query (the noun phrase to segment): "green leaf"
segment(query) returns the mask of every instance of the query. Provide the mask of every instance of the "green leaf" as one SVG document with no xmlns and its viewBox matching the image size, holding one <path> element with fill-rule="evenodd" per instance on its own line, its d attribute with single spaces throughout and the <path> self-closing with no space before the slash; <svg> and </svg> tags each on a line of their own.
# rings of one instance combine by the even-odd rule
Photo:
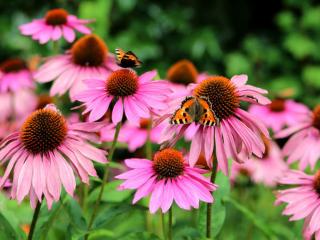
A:
<svg viewBox="0 0 320 240">
<path fill-rule="evenodd" d="M 113 1 L 109 0 L 110 1 L 100 0 L 96 0 L 94 1 L 82 1 L 80 5 L 79 6 L 79 14 L 80 18 L 91 19 L 95 19 L 95 24 L 94 22 L 95 27 L 94 32 L 103 38 L 107 37 L 107 35 L 110 25 L 110 15 Z"/>
<path fill-rule="evenodd" d="M 100 229 L 96 230 L 90 232 L 89 240 L 99 240 L 114 238 L 115 236 L 114 232 L 111 231 L 106 229 Z"/>
<path fill-rule="evenodd" d="M 49 231 L 52 226 L 55 222 L 54 223 L 55 220 L 61 212 L 60 210 L 62 210 L 62 204 L 61 202 L 57 202 L 57 203 L 53 205 L 52 209 L 49 211 L 46 207 L 42 207 L 40 213 L 40 214 L 36 227 L 33 239 L 35 240 L 39 239 L 40 240 L 45 240 L 49 233 Z"/>
<path fill-rule="evenodd" d="M 68 214 L 70 219 L 71 225 L 77 229 L 77 230 L 81 230 L 86 231 L 87 227 L 86 221 L 83 215 L 82 210 L 78 203 L 78 202 L 73 199 L 70 199 L 69 203 L 66 208 Z"/>
<path fill-rule="evenodd" d="M 234 199 L 228 196 L 227 196 L 223 198 L 223 201 L 230 204 L 234 207 L 239 211 L 253 223 L 255 227 L 261 231 L 270 239 L 276 239 L 274 235 L 269 227 L 269 225 L 257 216 L 250 210 L 245 206 L 244 206 L 238 202 Z"/>
<path fill-rule="evenodd" d="M 109 202 L 121 202 L 130 197 L 132 192 L 133 191 L 128 190 L 122 191 L 117 190 L 117 188 L 120 184 L 123 181 L 119 180 L 114 180 L 116 181 L 109 182 L 105 187 L 102 197 L 102 201 Z M 93 190 L 88 199 L 89 203 L 90 203 L 94 202 L 97 198 L 99 194 L 101 187 L 97 187 L 97 188 Z"/>
<path fill-rule="evenodd" d="M 320 15 L 320 7 L 311 7 L 313 8 L 308 8 L 305 12 L 304 10 L 304 15 L 303 15 L 301 20 L 302 26 L 306 28 L 318 30 L 319 29 Z"/>
<path fill-rule="evenodd" d="M 303 80 L 306 83 L 310 84 L 311 86 L 319 89 L 320 87 L 320 66 L 319 66 L 313 65 L 315 66 L 307 66 L 303 69 L 302 76 Z"/>
<path fill-rule="evenodd" d="M 137 239 L 142 240 L 160 240 L 160 238 L 156 235 L 152 233 L 146 232 L 134 232 L 136 233 L 132 233 L 128 235 L 126 235 L 121 237 L 122 240 L 139 240 Z"/>
<path fill-rule="evenodd" d="M 250 63 L 246 56 L 240 53 L 233 53 L 226 56 L 225 60 L 227 75 L 231 76 L 233 75 L 251 72 L 251 68 Z"/>
<path fill-rule="evenodd" d="M 0 213 L 0 239 L 8 240 L 12 239 L 13 240 L 19 239 L 18 236 L 18 235 L 13 228 L 6 218 Z"/>
<path fill-rule="evenodd" d="M 276 18 L 277 24 L 283 29 L 287 31 L 291 30 L 295 25 L 295 18 L 292 12 L 288 11 L 283 11 L 285 12 L 281 12 Z"/>
<path fill-rule="evenodd" d="M 114 206 L 106 209 L 102 211 L 94 221 L 92 230 L 95 230 L 103 227 L 109 223 L 109 222 L 114 220 L 114 218 L 122 214 L 126 213 L 133 208 L 132 207 L 132 206 L 125 204 L 127 205 Z"/>
<path fill-rule="evenodd" d="M 292 33 L 287 36 L 284 41 L 284 46 L 292 55 L 298 59 L 302 59 L 313 54 L 316 49 L 317 49 L 315 43 L 308 36 L 298 33 Z"/>
<path fill-rule="evenodd" d="M 218 172 L 217 175 L 215 183 L 218 185 L 218 188 L 213 194 L 215 200 L 212 206 L 212 236 L 217 236 L 219 233 L 224 223 L 226 215 L 226 209 L 225 205 L 223 201 L 223 198 L 229 195 L 230 191 L 230 183 L 228 177 L 223 174 L 222 172 Z M 198 218 L 199 226 L 199 230 L 204 238 L 206 231 L 206 222 L 207 208 L 207 204 L 202 203 L 200 207 L 199 214 L 199 220 Z"/>
</svg>

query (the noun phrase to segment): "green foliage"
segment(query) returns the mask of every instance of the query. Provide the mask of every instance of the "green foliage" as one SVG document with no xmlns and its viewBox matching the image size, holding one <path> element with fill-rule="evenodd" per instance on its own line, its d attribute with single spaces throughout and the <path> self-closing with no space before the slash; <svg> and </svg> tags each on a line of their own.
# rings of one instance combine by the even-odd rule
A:
<svg viewBox="0 0 320 240">
<path fill-rule="evenodd" d="M 212 236 L 215 236 L 214 237 L 218 235 L 224 223 L 226 215 L 226 208 L 223 199 L 229 195 L 230 191 L 230 185 L 229 178 L 222 173 L 223 172 L 218 172 L 217 175 L 215 183 L 219 186 L 218 188 L 213 194 L 215 201 L 214 199 L 214 203 L 212 206 Z M 202 235 L 202 237 L 205 237 L 206 227 L 206 223 L 207 207 L 205 203 L 202 203 L 199 210 L 199 214 L 198 225 L 199 231 Z"/>
<path fill-rule="evenodd" d="M 2 239 L 13 240 L 18 239 L 18 234 L 16 232 L 5 217 L 0 213 L 0 239 Z"/>
</svg>

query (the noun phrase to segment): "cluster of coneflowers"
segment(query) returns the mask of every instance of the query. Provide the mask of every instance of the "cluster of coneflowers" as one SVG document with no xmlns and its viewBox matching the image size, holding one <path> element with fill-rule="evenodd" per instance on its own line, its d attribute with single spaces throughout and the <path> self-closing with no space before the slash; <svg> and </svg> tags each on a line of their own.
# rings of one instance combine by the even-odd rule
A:
<svg viewBox="0 0 320 240">
<path fill-rule="evenodd" d="M 277 203 L 288 202 L 283 214 L 292 216 L 290 220 L 306 219 L 303 232 L 306 239 L 320 238 L 320 172 L 312 176 L 303 172 L 309 165 L 313 172 L 320 154 L 320 106 L 311 111 L 303 105 L 294 101 L 277 98 L 272 101 L 265 97 L 266 90 L 247 84 L 247 75 L 237 75 L 230 78 L 198 72 L 194 65 L 186 60 L 179 61 L 168 70 L 167 80 L 159 80 L 155 70 L 138 75 L 134 69 L 119 67 L 104 41 L 86 26 L 92 21 L 79 19 L 61 8 L 47 11 L 45 17 L 20 26 L 20 32 L 43 44 L 63 38 L 73 45 L 65 53 L 46 58 L 44 63 L 37 69 L 20 59 L 9 59 L 0 65 L 1 134 L 0 153 L 0 164 L 5 168 L 0 183 L 0 187 L 9 188 L 11 198 L 21 201 L 28 196 L 32 208 L 36 208 L 32 226 L 34 227 L 41 205 L 45 199 L 49 209 L 60 199 L 62 188 L 72 197 L 76 187 L 76 176 L 85 184 L 90 184 L 90 177 L 97 177 L 93 161 L 105 164 L 105 172 L 98 197 L 89 220 L 89 231 L 97 214 L 107 179 L 108 161 L 112 161 L 117 142 L 125 142 L 131 152 L 149 143 L 158 144 L 159 150 L 153 154 L 149 151 L 146 158 L 133 158 L 123 160 L 129 170 L 115 177 L 124 180 L 118 190 L 135 189 L 133 204 L 150 195 L 149 207 L 151 214 L 159 210 L 163 213 L 169 212 L 172 225 L 172 206 L 174 202 L 182 209 L 198 208 L 201 200 L 211 205 L 214 201 L 214 192 L 218 187 L 208 175 L 221 171 L 235 183 L 238 174 L 245 173 L 253 181 L 267 185 L 290 184 L 296 187 L 277 192 Z M 197 121 L 173 125 L 171 118 L 187 96 L 206 100 L 217 121 L 214 125 L 201 124 Z M 57 98 L 68 93 L 72 102 L 77 102 L 86 121 L 81 122 L 79 117 L 73 115 L 66 117 L 55 106 L 53 97 Z M 53 82 L 49 95 L 35 95 L 35 83 Z M 269 136 L 269 129 L 276 138 L 292 136 L 282 150 Z M 182 138 L 191 142 L 189 151 L 176 150 L 175 144 Z M 97 147 L 100 142 L 111 142 L 108 152 Z M 207 216 L 207 237 L 210 237 L 211 217 L 211 211 Z M 299 170 L 289 170 L 289 164 L 299 161 Z M 251 103 L 248 112 L 241 107 L 242 102 Z M 76 39 L 75 31 L 86 34 Z M 229 159 L 234 160 L 229 174 Z M 31 240 L 34 229 L 28 234 Z M 287 163 L 283 160 L 287 156 Z"/>
</svg>

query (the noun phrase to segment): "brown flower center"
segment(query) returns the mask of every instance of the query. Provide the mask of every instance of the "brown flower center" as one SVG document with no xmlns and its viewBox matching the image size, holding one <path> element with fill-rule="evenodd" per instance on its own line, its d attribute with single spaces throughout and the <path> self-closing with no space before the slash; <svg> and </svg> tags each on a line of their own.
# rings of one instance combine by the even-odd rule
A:
<svg viewBox="0 0 320 240">
<path fill-rule="evenodd" d="M 314 188 L 316 192 L 320 195 L 320 171 L 319 169 L 315 176 L 314 181 Z"/>
<path fill-rule="evenodd" d="M 151 123 L 150 119 L 144 118 L 143 117 L 140 121 L 140 128 L 143 129 L 148 129 Z"/>
<path fill-rule="evenodd" d="M 5 73 L 16 72 L 20 71 L 21 70 L 27 69 L 27 66 L 25 62 L 20 59 L 10 59 L 5 61 L 0 64 L 0 70 Z"/>
<path fill-rule="evenodd" d="M 123 97 L 133 95 L 138 89 L 138 76 L 133 70 L 125 69 L 120 69 L 111 73 L 106 82 L 106 90 L 108 94 L 114 96 L 119 97 Z"/>
<path fill-rule="evenodd" d="M 93 34 L 89 35 L 86 35 L 82 37 L 74 43 L 71 49 L 72 61 L 76 64 L 82 66 L 90 66 L 94 67 L 101 66 L 104 62 L 108 52 L 108 49 L 106 45 L 103 40 L 99 37 Z"/>
<path fill-rule="evenodd" d="M 187 85 L 191 83 L 195 83 L 198 75 L 198 72 L 194 65 L 191 61 L 187 60 L 180 60 L 170 67 L 167 73 L 167 79 L 172 82 L 175 83 L 180 84 Z"/>
<path fill-rule="evenodd" d="M 38 102 L 36 108 L 37 109 L 41 109 L 45 108 L 48 104 L 52 104 L 53 102 L 53 98 L 46 94 L 41 94 L 43 95 L 39 95 L 38 98 Z"/>
<path fill-rule="evenodd" d="M 59 113 L 53 110 L 49 109 L 41 109 L 32 113 L 25 121 L 20 130 L 20 138 L 25 148 L 30 152 L 34 154 L 43 154 L 56 149 L 64 140 L 67 134 L 67 125 L 65 120 L 63 116 Z"/>
<path fill-rule="evenodd" d="M 158 175 L 158 179 L 169 178 L 173 178 L 178 177 L 178 176 L 183 174 L 184 170 L 184 159 L 182 153 L 176 150 L 171 148 L 167 148 L 157 152 L 154 156 L 153 161 L 153 168 L 157 175 Z"/>
<path fill-rule="evenodd" d="M 230 80 L 224 77 L 220 76 L 212 76 L 198 84 L 198 85 L 194 90 L 194 95 L 198 97 L 202 96 L 207 97 L 210 101 L 212 105 L 212 109 L 220 120 L 227 118 L 232 115 L 233 115 L 235 111 L 239 106 L 240 101 L 238 96 L 236 92 L 236 88 Z"/>
<path fill-rule="evenodd" d="M 320 130 L 320 105 L 319 105 L 315 107 L 313 111 L 313 126 L 316 128 Z"/>
<path fill-rule="evenodd" d="M 46 13 L 45 20 L 48 25 L 52 25 L 54 26 L 58 25 L 62 25 L 66 23 L 67 22 L 68 12 L 66 10 L 62 9 L 52 9 Z"/>
<path fill-rule="evenodd" d="M 285 100 L 280 98 L 277 98 L 273 100 L 269 105 L 269 109 L 273 112 L 281 112 L 285 110 Z"/>
</svg>

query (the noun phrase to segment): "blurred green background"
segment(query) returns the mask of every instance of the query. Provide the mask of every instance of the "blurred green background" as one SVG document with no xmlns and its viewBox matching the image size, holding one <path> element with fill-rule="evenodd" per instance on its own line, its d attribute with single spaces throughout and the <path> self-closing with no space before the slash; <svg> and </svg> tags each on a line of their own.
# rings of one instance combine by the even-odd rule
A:
<svg viewBox="0 0 320 240">
<path fill-rule="evenodd" d="M 62 7 L 81 17 L 96 19 L 92 26 L 95 32 L 105 39 L 111 51 L 118 47 L 128 50 L 132 50 L 145 62 L 142 70 L 157 68 L 164 78 L 167 67 L 183 57 L 192 60 L 200 71 L 205 71 L 215 74 L 230 76 L 241 73 L 248 73 L 251 84 L 256 84 L 271 90 L 271 95 L 284 95 L 293 97 L 304 102 L 312 107 L 320 101 L 320 2 L 309 0 L 275 0 L 264 2 L 249 0 L 219 0 L 209 1 L 187 0 L 183 1 L 111 0 L 73 1 L 51 0 L 47 1 L 33 0 L 28 1 L 20 0 L 0 1 L 0 32 L 1 36 L 0 47 L 0 59 L 13 55 L 48 54 L 46 46 L 40 46 L 27 37 L 20 36 L 17 26 L 34 18 L 43 16 L 46 11 L 51 8 Z"/>
<path fill-rule="evenodd" d="M 135 52 L 144 63 L 141 71 L 157 68 L 163 78 L 165 77 L 167 68 L 179 59 L 186 58 L 194 62 L 198 70 L 229 77 L 235 74 L 245 73 L 249 75 L 249 83 L 269 89 L 271 98 L 279 95 L 291 97 L 313 107 L 320 101 L 320 2 L 308 0 L 276 0 L 268 1 L 240 0 L 236 1 L 228 0 L 203 1 L 197 0 L 172 1 L 166 0 L 158 1 L 136 0 L 102 0 L 70 1 L 12 0 L 8 1 L 0 1 L 0 60 L 10 57 L 18 56 L 29 58 L 35 55 L 50 56 L 52 45 L 40 45 L 29 38 L 19 35 L 18 25 L 42 17 L 49 8 L 63 8 L 82 18 L 96 19 L 91 25 L 95 33 L 103 37 L 112 52 L 117 47 Z M 220 222 L 226 220 L 218 239 L 301 239 L 301 222 L 289 223 L 287 217 L 280 216 L 282 207 L 273 207 L 274 197 L 273 190 L 246 182 L 229 192 L 226 181 L 221 175 L 221 186 L 227 192 L 217 200 L 226 208 L 214 214 Z M 97 237 L 110 235 L 110 239 L 138 239 L 127 233 L 144 228 L 144 217 L 133 208 L 133 211 L 111 215 L 112 219 L 103 226 L 108 230 L 97 232 Z M 175 239 L 200 239 L 195 226 L 202 224 L 191 214 L 177 209 L 176 214 L 181 217 L 175 222 Z M 81 223 L 78 211 L 71 201 L 67 206 L 68 211 L 52 218 L 66 224 L 53 224 L 52 239 L 64 239 L 72 229 L 65 214 Z M 0 200 L 1 208 L 7 210 L 2 213 L 7 216 L 15 227 L 31 218 L 31 212 L 28 205 L 21 205 L 18 212 L 13 214 L 17 206 L 15 202 L 5 201 L 3 195 Z M 116 199 L 127 206 L 130 202 L 130 194 Z M 139 239 L 157 239 L 154 235 L 142 234 Z M 119 196 L 115 189 L 111 189 L 107 194 Z M 52 217 L 54 210 L 50 215 L 43 213 L 42 218 L 47 219 Z M 40 230 L 45 232 L 46 228 L 55 221 L 51 221 Z M 70 46 L 64 41 L 63 48 L 67 50 Z M 237 202 L 227 199 L 230 194 Z M 196 219 L 194 223 L 190 223 L 189 219 Z M 61 207 L 57 204 L 54 209 Z M 110 230 L 115 230 L 115 234 Z"/>
</svg>

